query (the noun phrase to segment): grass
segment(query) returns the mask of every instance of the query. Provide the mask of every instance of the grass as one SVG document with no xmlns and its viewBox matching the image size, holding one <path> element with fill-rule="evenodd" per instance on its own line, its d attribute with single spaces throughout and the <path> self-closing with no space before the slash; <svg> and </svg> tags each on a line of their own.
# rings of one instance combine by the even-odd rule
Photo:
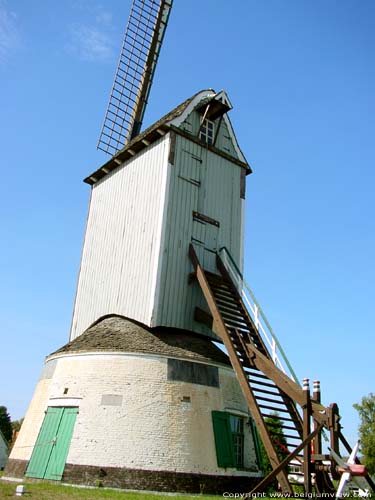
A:
<svg viewBox="0 0 375 500">
<path fill-rule="evenodd" d="M 41 500 L 138 500 L 158 500 L 175 498 L 179 500 L 195 500 L 200 497 L 206 500 L 217 500 L 222 497 L 208 496 L 188 496 L 180 495 L 173 497 L 166 494 L 155 494 L 127 492 L 102 488 L 90 489 L 59 485 L 48 483 L 31 482 L 20 479 L 19 483 L 0 480 L 0 500 L 5 500 L 12 497 L 15 498 L 15 492 L 17 484 L 24 484 L 26 488 L 27 493 L 19 498 Z"/>
</svg>

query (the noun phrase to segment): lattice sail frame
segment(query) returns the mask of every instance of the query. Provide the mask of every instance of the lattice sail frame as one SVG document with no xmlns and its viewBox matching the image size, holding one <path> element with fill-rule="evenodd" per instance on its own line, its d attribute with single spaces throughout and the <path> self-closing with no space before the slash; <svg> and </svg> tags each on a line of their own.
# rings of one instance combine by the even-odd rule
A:
<svg viewBox="0 0 375 500">
<path fill-rule="evenodd" d="M 154 74 L 173 0 L 133 0 L 129 18 L 124 37 L 119 60 L 104 120 L 97 147 L 107 153 L 112 155 L 124 147 L 125 143 L 129 141 L 139 133 L 141 126 Z"/>
</svg>

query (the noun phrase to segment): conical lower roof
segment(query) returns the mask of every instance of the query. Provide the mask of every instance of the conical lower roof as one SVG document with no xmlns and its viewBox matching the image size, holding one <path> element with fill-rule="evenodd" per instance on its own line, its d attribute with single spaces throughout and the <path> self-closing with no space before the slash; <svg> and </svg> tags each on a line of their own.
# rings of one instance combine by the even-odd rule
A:
<svg viewBox="0 0 375 500">
<path fill-rule="evenodd" d="M 196 361 L 220 363 L 230 366 L 229 357 L 208 338 L 185 330 L 179 330 L 171 328 L 149 328 L 119 315 L 112 315 L 100 319 L 88 328 L 85 332 L 50 355 L 85 352 L 124 352 L 154 354 L 173 357 L 179 357 Z"/>
</svg>

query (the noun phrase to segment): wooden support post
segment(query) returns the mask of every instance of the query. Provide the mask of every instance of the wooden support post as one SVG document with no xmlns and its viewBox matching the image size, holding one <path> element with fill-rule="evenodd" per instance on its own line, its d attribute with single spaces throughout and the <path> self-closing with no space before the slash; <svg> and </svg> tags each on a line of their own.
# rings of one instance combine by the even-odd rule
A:
<svg viewBox="0 0 375 500">
<path fill-rule="evenodd" d="M 321 402 L 321 398 L 320 381 L 315 380 L 313 383 L 313 398 L 316 402 L 320 404 Z M 322 453 L 322 447 L 321 434 L 319 433 L 314 439 L 314 454 L 319 455 Z M 318 423 L 316 419 L 314 419 L 314 429 L 316 429 L 318 425 Z"/>
<path fill-rule="evenodd" d="M 303 440 L 306 441 L 308 437 L 311 433 L 311 403 L 310 392 L 309 379 L 306 377 L 303 381 L 303 391 L 305 399 L 303 407 Z M 311 466 L 311 442 L 307 442 L 304 448 L 303 454 L 304 456 L 303 466 L 304 480 L 304 489 L 305 495 L 310 495 L 312 487 L 311 474 L 312 473 Z"/>
<path fill-rule="evenodd" d="M 340 456 L 339 445 L 339 435 L 341 427 L 339 423 L 340 418 L 339 413 L 338 407 L 336 403 L 334 403 L 329 406 L 329 417 L 330 439 L 330 448 Z"/>
<path fill-rule="evenodd" d="M 332 403 L 328 408 L 328 414 L 329 420 L 328 418 L 329 425 L 328 425 L 330 433 L 330 448 L 336 453 L 340 456 L 339 443 L 339 436 L 341 427 L 339 423 L 340 418 L 339 413 L 338 407 L 336 403 Z M 333 479 L 339 480 L 341 476 L 336 469 L 336 464 L 332 460 L 331 467 L 331 472 Z"/>
<path fill-rule="evenodd" d="M 333 485 L 328 474 L 324 469 L 323 461 L 324 459 L 322 453 L 322 434 L 320 431 L 316 436 L 312 442 L 313 446 L 313 450 L 312 461 L 315 473 L 315 494 L 320 494 L 328 490 L 333 492 Z M 313 399 L 316 403 L 321 404 L 321 398 L 320 381 L 313 381 Z M 319 423 L 314 417 L 313 421 L 314 423 L 314 430 L 318 427 Z"/>
</svg>

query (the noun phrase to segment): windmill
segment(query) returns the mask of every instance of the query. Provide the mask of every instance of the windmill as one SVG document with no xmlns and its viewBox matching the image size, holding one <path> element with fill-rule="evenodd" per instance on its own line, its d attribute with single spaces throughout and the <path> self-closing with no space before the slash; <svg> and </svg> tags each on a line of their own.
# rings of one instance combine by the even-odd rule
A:
<svg viewBox="0 0 375 500">
<path fill-rule="evenodd" d="M 104 120 L 97 147 L 107 153 L 112 155 L 121 149 L 127 142 L 135 137 L 140 131 L 161 46 L 172 6 L 173 0 L 133 0 L 129 18 L 124 37 L 119 60 Z"/>
<path fill-rule="evenodd" d="M 341 432 L 337 405 L 322 406 L 319 386 L 315 383 L 312 398 L 307 379 L 301 388 L 277 338 L 243 276 L 245 179 L 252 171 L 239 145 L 228 114 L 232 105 L 226 91 L 201 90 L 141 133 L 140 129 L 172 3 L 168 0 L 134 0 L 98 146 L 111 155 L 107 162 L 84 179 L 92 188 L 69 342 L 46 358 L 45 366 L 8 465 L 9 475 L 30 477 L 149 490 L 219 493 L 226 491 L 257 491 L 276 478 L 285 494 L 294 493 L 288 475 L 288 464 L 296 457 L 302 461 L 305 493 L 311 494 L 313 474 L 317 492 L 334 491 L 328 472 L 336 473 L 334 466 L 325 466 L 321 443 L 322 428 L 329 430 L 333 452 L 338 454 L 340 441 L 351 450 Z M 268 427 L 277 414 L 276 433 L 283 429 L 287 457 L 281 461 Z M 273 470 L 261 483 L 259 436 L 262 440 Z M 223 342 L 227 355 L 213 343 Z"/>
<path fill-rule="evenodd" d="M 206 268 L 216 269 L 215 256 L 220 244 L 226 244 L 238 262 L 242 259 L 245 177 L 251 170 L 237 142 L 228 114 L 232 106 L 225 91 L 203 90 L 190 97 L 144 131 L 139 132 L 172 2 L 161 0 L 134 0 L 98 147 L 110 154 L 109 160 L 84 180 L 91 186 L 91 196 L 69 342 L 48 356 L 7 469 L 10 475 L 88 484 L 161 491 L 220 492 L 242 486 L 245 492 L 257 481 L 260 473 L 255 429 L 228 358 L 212 341 L 219 339 L 202 318 L 207 310 L 198 283 L 188 282 L 192 271 L 188 246 L 193 242 Z M 232 210 L 221 209 L 216 200 L 225 197 Z"/>
</svg>

